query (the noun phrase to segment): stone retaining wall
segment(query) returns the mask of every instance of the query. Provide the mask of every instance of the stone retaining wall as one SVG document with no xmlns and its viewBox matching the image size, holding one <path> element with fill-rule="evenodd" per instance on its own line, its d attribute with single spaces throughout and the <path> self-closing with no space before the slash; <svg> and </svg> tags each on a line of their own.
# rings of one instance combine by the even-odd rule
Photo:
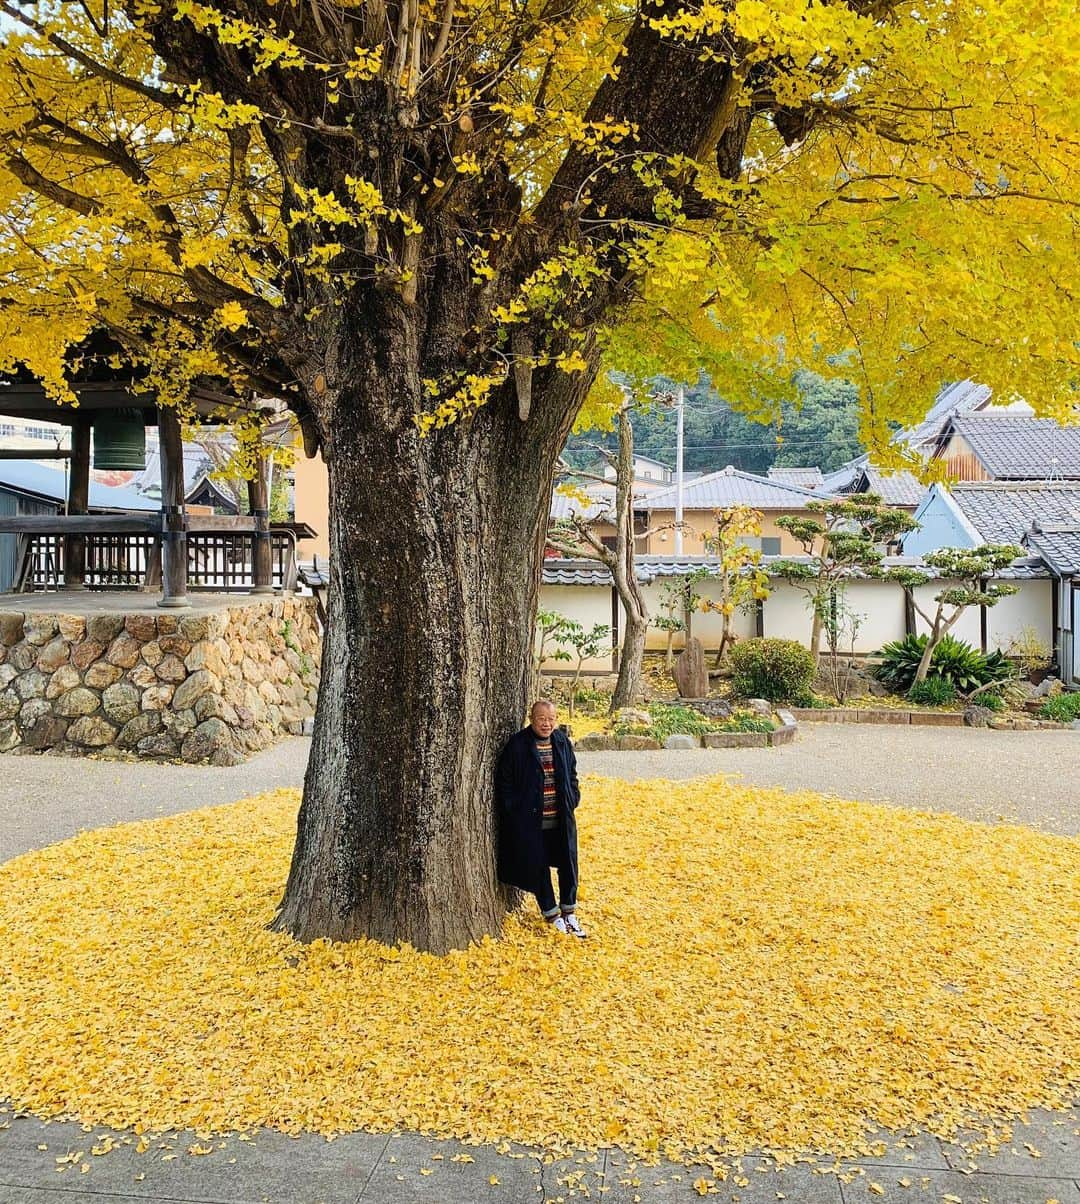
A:
<svg viewBox="0 0 1080 1204">
<path fill-rule="evenodd" d="M 240 604 L 214 611 L 101 613 L 88 616 L 0 611 L 0 752 L 49 749 L 77 753 L 116 751 L 148 758 L 231 764 L 289 734 L 301 734 L 304 721 L 314 713 L 321 650 L 312 598 L 287 598 Z"/>
<path fill-rule="evenodd" d="M 848 723 L 960 727 L 970 725 L 963 712 L 940 712 L 878 708 L 793 708 L 794 713 L 800 721 L 823 723 Z M 991 715 L 983 725 L 996 730 L 1015 730 L 1060 729 L 1064 725 L 1054 721 L 1029 718 Z"/>
</svg>

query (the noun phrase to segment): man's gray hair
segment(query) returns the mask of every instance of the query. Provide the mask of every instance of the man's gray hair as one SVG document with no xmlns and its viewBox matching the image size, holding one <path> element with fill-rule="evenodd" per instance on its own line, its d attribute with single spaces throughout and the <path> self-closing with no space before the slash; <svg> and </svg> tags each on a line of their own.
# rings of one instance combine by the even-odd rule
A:
<svg viewBox="0 0 1080 1204">
<path fill-rule="evenodd" d="M 539 699 L 534 701 L 530 709 L 530 717 L 534 716 L 538 709 L 543 708 L 549 709 L 554 712 L 557 711 L 557 706 L 553 701 L 546 699 Z"/>
</svg>

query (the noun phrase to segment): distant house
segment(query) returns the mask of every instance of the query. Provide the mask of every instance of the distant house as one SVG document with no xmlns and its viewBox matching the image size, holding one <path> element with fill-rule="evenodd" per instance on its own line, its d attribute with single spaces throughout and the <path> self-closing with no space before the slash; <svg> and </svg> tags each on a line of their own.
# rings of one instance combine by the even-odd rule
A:
<svg viewBox="0 0 1080 1204">
<path fill-rule="evenodd" d="M 963 481 L 1054 480 L 1080 481 L 1080 427 L 1065 427 L 1051 419 L 1039 419 L 1030 415 L 1004 412 L 997 414 L 959 414 L 950 419 L 937 437 L 932 458 L 944 465 L 950 477 Z"/>
<path fill-rule="evenodd" d="M 64 512 L 67 495 L 67 474 L 65 470 L 47 466 L 31 460 L 0 460 L 0 516 L 48 515 Z M 105 513 L 156 510 L 159 503 L 129 488 L 103 485 L 91 480 L 89 486 L 89 513 Z M 18 535 L 0 535 L 0 593 L 12 589 L 15 575 Z"/>
<path fill-rule="evenodd" d="M 914 516 L 920 527 L 903 538 L 904 555 L 920 556 L 942 547 L 975 547 L 985 543 L 1020 543 L 1035 521 L 1043 521 L 1054 524 L 1080 524 L 1080 483 L 1027 481 L 1019 482 L 958 482 L 952 486 L 934 485 Z"/>
<path fill-rule="evenodd" d="M 161 487 L 161 460 L 159 447 L 154 433 L 150 432 L 147 442 L 145 468 L 132 476 L 131 487 L 150 499 L 160 499 Z M 182 449 L 185 497 L 189 494 L 199 481 L 213 466 L 206 453 L 197 445 L 190 443 L 184 443 Z"/>
<path fill-rule="evenodd" d="M 635 454 L 633 462 L 634 472 L 634 490 L 660 488 L 674 481 L 674 471 L 664 463 L 643 455 Z M 602 475 L 614 484 L 616 477 L 616 469 L 610 464 L 605 464 Z"/>
<path fill-rule="evenodd" d="M 683 555 L 690 556 L 706 554 L 705 537 L 715 530 L 714 510 L 746 505 L 763 513 L 761 537 L 745 541 L 757 544 L 765 555 L 796 555 L 804 550 L 790 534 L 776 526 L 776 519 L 784 515 L 808 516 L 807 503 L 822 500 L 827 494 L 727 467 L 717 472 L 705 474 L 683 484 Z M 674 527 L 677 501 L 675 487 L 639 495 L 635 509 L 640 517 L 638 528 Z M 674 546 L 674 529 L 660 530 L 642 542 L 639 551 L 650 554 L 668 554 Z"/>
<path fill-rule="evenodd" d="M 801 488 L 814 490 L 823 487 L 824 479 L 821 469 L 817 467 L 779 467 L 773 466 L 767 470 L 767 479 L 783 484 L 795 485 Z"/>
<path fill-rule="evenodd" d="M 228 492 L 209 475 L 211 470 L 207 468 L 199 476 L 185 495 L 185 504 L 189 507 L 201 507 L 209 512 L 228 515 L 237 515 L 240 511 L 236 498 Z"/>
<path fill-rule="evenodd" d="M 965 379 L 947 386 L 940 391 L 926 416 L 916 427 L 905 430 L 899 438 L 911 448 L 928 455 L 937 441 L 943 428 L 955 416 L 984 410 L 992 404 L 992 390 L 987 386 Z"/>
<path fill-rule="evenodd" d="M 913 474 L 905 470 L 890 473 L 873 465 L 867 454 L 850 462 L 841 469 L 824 477 L 823 487 L 825 491 L 843 495 L 874 494 L 880 497 L 887 506 L 913 513 L 927 493 L 927 487 Z"/>
<path fill-rule="evenodd" d="M 992 404 L 992 392 L 990 387 L 965 379 L 947 386 L 940 391 L 924 419 L 916 426 L 897 433 L 892 440 L 925 461 L 932 457 L 944 432 L 955 418 L 985 412 Z M 846 494 L 871 493 L 879 495 L 887 505 L 912 512 L 920 505 L 927 493 L 927 487 L 910 471 L 888 472 L 871 463 L 870 457 L 864 454 L 824 476 L 823 487 L 826 491 Z M 996 412 L 1023 417 L 1032 413 L 1026 403 L 1016 402 L 1004 407 L 993 407 Z"/>
<path fill-rule="evenodd" d="M 921 526 L 902 540 L 905 556 L 920 556 L 941 547 L 971 548 L 986 543 L 1012 543 L 1024 547 L 1028 555 L 1038 557 L 1048 572 L 1045 607 L 1063 681 L 1080 685 L 1080 544 L 1080 481 L 959 482 L 950 487 L 935 485 L 914 515 Z"/>
</svg>

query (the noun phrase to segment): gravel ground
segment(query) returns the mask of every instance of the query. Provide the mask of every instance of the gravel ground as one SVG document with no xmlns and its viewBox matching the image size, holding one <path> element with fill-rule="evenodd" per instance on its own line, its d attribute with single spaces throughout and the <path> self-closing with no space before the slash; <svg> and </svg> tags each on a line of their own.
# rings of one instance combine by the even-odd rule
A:
<svg viewBox="0 0 1080 1204">
<path fill-rule="evenodd" d="M 685 778 L 726 772 L 742 783 L 814 790 L 839 796 L 956 813 L 989 822 L 1005 819 L 1061 834 L 1080 835 L 1080 734 L 1072 731 L 996 732 L 971 729 L 804 724 L 796 744 L 778 749 L 707 750 L 580 754 L 580 771 L 635 780 L 645 777 Z M 294 737 L 238 767 L 220 768 L 29 755 L 5 757 L 0 782 L 0 861 L 91 828 L 231 801 L 279 786 L 301 786 L 311 741 Z"/>
</svg>

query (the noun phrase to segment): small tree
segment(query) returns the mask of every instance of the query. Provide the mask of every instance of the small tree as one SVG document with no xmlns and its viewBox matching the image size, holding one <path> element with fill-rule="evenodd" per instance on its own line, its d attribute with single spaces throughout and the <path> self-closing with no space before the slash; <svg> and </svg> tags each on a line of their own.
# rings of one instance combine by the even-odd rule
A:
<svg viewBox="0 0 1080 1204">
<path fill-rule="evenodd" d="M 866 616 L 855 611 L 842 593 L 836 596 L 823 625 L 828 653 L 828 681 L 835 699 L 840 703 L 845 702 L 852 690 L 854 651 L 856 638 Z M 840 658 L 843 651 L 846 658 Z"/>
<path fill-rule="evenodd" d="M 918 525 L 906 512 L 884 506 L 877 494 L 859 494 L 849 498 L 811 501 L 805 506 L 811 517 L 789 515 L 778 518 L 775 525 L 790 533 L 805 550 L 807 561 L 781 561 L 774 565 L 773 572 L 799 588 L 809 597 L 812 613 L 810 648 L 816 664 L 820 661 L 821 633 L 834 607 L 838 606 L 846 579 L 856 572 L 879 576 L 887 544 Z"/>
<path fill-rule="evenodd" d="M 598 624 L 587 630 L 577 621 L 569 620 L 561 637 L 564 642 L 570 645 L 576 656 L 576 663 L 570 691 L 569 712 L 571 719 L 575 714 L 576 693 L 585 660 L 601 656 L 610 651 L 609 639 L 611 632 L 610 625 Z"/>
<path fill-rule="evenodd" d="M 676 580 L 666 580 L 660 590 L 660 600 L 664 613 L 652 619 L 653 626 L 666 633 L 665 667 L 669 675 L 673 669 L 673 636 L 684 629 L 683 619 L 675 614 L 676 608 L 682 609 L 682 592 L 680 583 Z"/>
<path fill-rule="evenodd" d="M 718 599 L 702 598 L 702 610 L 719 613 L 722 617 L 721 638 L 714 663 L 718 668 L 734 643 L 734 615 L 736 610 L 745 609 L 755 602 L 764 600 L 769 595 L 768 576 L 761 566 L 762 552 L 746 543 L 746 537 L 760 537 L 762 514 L 746 505 L 714 510 L 715 532 L 706 537 L 706 546 L 709 552 L 717 557 L 718 564 L 711 571 L 712 578 L 718 583 L 720 594 Z"/>
<path fill-rule="evenodd" d="M 943 548 L 924 554 L 923 561 L 927 566 L 936 570 L 936 576 L 954 584 L 947 584 L 932 598 L 937 607 L 932 616 L 918 604 L 915 589 L 933 580 L 931 574 L 915 569 L 898 569 L 888 573 L 888 578 L 902 585 L 912 606 L 928 625 L 928 637 L 914 679 L 915 684 L 926 680 L 935 649 L 970 606 L 991 607 L 1003 598 L 1016 593 L 1019 587 L 1008 584 L 987 582 L 986 578 L 1002 569 L 1023 553 L 1021 548 L 1014 545 L 988 544 L 973 549 Z"/>
<path fill-rule="evenodd" d="M 586 518 L 576 514 L 557 523 L 548 533 L 547 542 L 562 554 L 599 561 L 610 571 L 625 617 L 625 627 L 620 651 L 618 676 L 611 703 L 611 712 L 632 705 L 638 693 L 649 620 L 649 610 L 635 572 L 635 538 L 643 538 L 664 527 L 658 527 L 637 535 L 634 530 L 633 499 L 634 463 L 631 414 L 632 398 L 626 397 L 617 412 L 618 448 L 615 452 L 596 444 L 593 449 L 615 468 L 615 546 L 608 546 Z M 603 477 L 571 470 L 564 467 L 568 475 L 609 484 Z"/>
<path fill-rule="evenodd" d="M 700 566 L 678 578 L 676 586 L 682 609 L 682 622 L 687 645 L 693 635 L 692 626 L 694 613 L 701 609 L 704 598 L 697 588 L 702 583 L 715 577 L 715 569 L 711 566 Z"/>
<path fill-rule="evenodd" d="M 536 698 L 539 686 L 541 667 L 545 658 L 545 651 L 549 642 L 561 643 L 566 641 L 568 633 L 576 623 L 558 612 L 539 610 L 536 619 L 536 631 L 537 641 L 535 648 L 530 696 Z M 560 660 L 571 660 L 570 654 L 565 649 L 557 648 L 552 654 L 551 659 Z"/>
</svg>

